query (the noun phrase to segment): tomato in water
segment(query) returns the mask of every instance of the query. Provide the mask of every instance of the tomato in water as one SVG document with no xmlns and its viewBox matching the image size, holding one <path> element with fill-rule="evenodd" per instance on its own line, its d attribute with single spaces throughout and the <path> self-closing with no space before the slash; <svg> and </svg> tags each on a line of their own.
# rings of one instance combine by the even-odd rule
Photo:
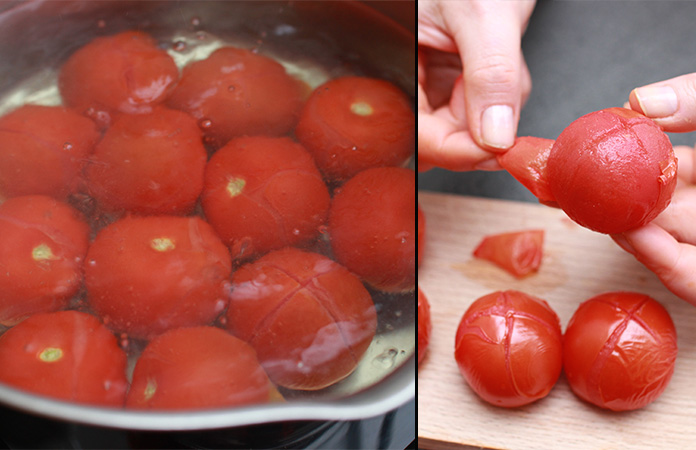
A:
<svg viewBox="0 0 696 450">
<path fill-rule="evenodd" d="M 418 345 L 417 349 L 418 357 L 418 362 L 421 363 L 425 356 L 430 339 L 432 328 L 432 324 L 430 314 L 430 305 L 424 293 L 418 288 L 417 310 L 418 322 Z"/>
<path fill-rule="evenodd" d="M 66 105 L 92 117 L 102 126 L 110 125 L 114 114 L 121 113 L 138 114 L 151 112 L 153 106 L 165 100 L 172 91 L 179 77 L 178 69 L 173 59 L 163 50 L 157 47 L 157 43 L 151 36 L 139 31 L 125 31 L 114 35 L 96 38 L 73 53 L 63 66 L 59 74 L 58 85 L 63 100 Z"/>
<path fill-rule="evenodd" d="M 224 309 L 227 304 L 226 281 L 231 272 L 231 260 L 227 249 L 207 223 L 197 217 L 152 216 L 148 217 L 126 217 L 102 229 L 87 252 L 85 268 L 85 283 L 90 305 L 112 330 L 138 338 L 149 338 L 175 327 L 205 325 L 211 323 Z"/>
<path fill-rule="evenodd" d="M 257 360 L 256 353 L 250 345 L 221 329 L 209 326 L 174 329 L 154 338 L 145 348 L 136 362 L 131 385 L 126 402 L 127 407 L 141 409 L 198 409 L 266 403 L 280 396 Z"/>
<path fill-rule="evenodd" d="M 538 271 L 542 261 L 543 252 L 544 230 L 526 230 L 485 236 L 473 253 L 475 257 L 489 261 L 516 277 L 521 278 Z"/>
<path fill-rule="evenodd" d="M 58 399 L 99 406 L 120 407 L 124 404 L 128 383 L 126 377 L 126 354 L 119 346 L 116 338 L 95 316 L 73 310 L 36 314 L 10 329 L 0 336 L 0 382 L 34 393 Z"/>
<path fill-rule="evenodd" d="M 677 337 L 674 325 L 669 314 L 662 305 L 648 295 L 632 292 L 610 292 L 593 297 L 580 305 L 568 323 L 564 338 L 564 371 L 572 391 L 579 397 L 599 407 L 616 411 L 634 410 L 644 407 L 657 399 L 667 387 L 673 373 L 677 354 Z"/>
<path fill-rule="evenodd" d="M 63 107 L 55 107 L 32 105 L 25 105 L 0 118 L 0 198 L 38 194 L 52 196 L 62 200 L 78 190 L 84 165 L 100 136 L 96 126 L 91 120 Z"/>
<path fill-rule="evenodd" d="M 386 81 L 361 77 L 343 77 L 331 80 L 315 89 L 304 107 L 295 132 L 298 138 L 314 156 L 320 169 L 329 180 L 344 181 L 369 168 L 383 166 L 397 166 L 403 164 L 415 150 L 415 117 L 407 96 L 395 86 Z"/>
<path fill-rule="evenodd" d="M 181 80 L 168 102 L 170 107 L 188 112 L 197 119 L 207 138 L 207 142 L 216 147 L 222 146 L 232 138 L 247 135 L 281 136 L 290 132 L 296 123 L 303 100 L 305 88 L 303 84 L 286 73 L 285 68 L 273 59 L 240 48 L 224 47 L 213 52 L 207 59 L 190 63 L 183 70 Z"/>
<path fill-rule="evenodd" d="M 408 169 L 392 167 L 372 168 L 362 172 L 344 184 L 334 196 L 329 216 L 329 229 L 331 237 L 331 244 L 337 261 L 345 266 L 375 288 L 387 292 L 401 292 L 415 290 L 416 256 L 416 233 L 415 226 L 416 193 L 415 172 Z"/>
<path fill-rule="evenodd" d="M 203 188 L 203 175 L 208 156 L 202 141 L 202 135 L 194 118 L 182 112 L 157 106 L 152 113 L 120 116 L 108 130 L 97 146 L 86 172 L 89 194 L 107 211 L 127 211 L 150 215 L 161 214 L 185 214 L 191 212 Z"/>
<path fill-rule="evenodd" d="M 256 350 L 260 361 L 273 382 L 288 389 L 313 390 L 324 388 L 345 378 L 354 370 L 376 333 L 376 311 L 370 295 L 358 278 L 340 265 L 324 256 L 291 248 L 287 248 L 269 253 L 252 263 L 242 266 L 233 274 L 231 299 L 227 315 L 227 326 L 233 334 L 250 343 Z"/>
<path fill-rule="evenodd" d="M 55 311 L 66 307 L 82 285 L 82 267 L 89 243 L 89 228 L 80 213 L 67 204 L 45 196 L 23 196 L 10 199 L 0 205 L 0 324 L 12 325 L 35 313 Z"/>
<path fill-rule="evenodd" d="M 299 144 L 287 138 L 276 138 L 258 136 L 233 139 L 213 155 L 205 169 L 205 186 L 201 201 L 207 219 L 225 243 L 230 246 L 233 258 L 246 258 L 284 247 L 300 244 L 318 236 L 320 226 L 326 222 L 330 203 L 330 196 L 327 188 L 309 153 Z"/>
<path fill-rule="evenodd" d="M 425 235 L 426 223 L 425 216 L 422 210 L 418 204 L 418 236 L 417 261 L 419 266 L 421 263 L 425 245 Z"/>
<path fill-rule="evenodd" d="M 455 346 L 455 358 L 463 376 L 473 391 L 486 401 L 494 405 L 504 407 L 516 407 L 528 404 L 545 397 L 554 386 L 561 373 L 562 361 L 562 337 L 559 318 L 545 301 L 518 291 L 509 290 L 495 292 L 477 299 L 468 309 L 462 318 L 456 333 Z"/>
</svg>

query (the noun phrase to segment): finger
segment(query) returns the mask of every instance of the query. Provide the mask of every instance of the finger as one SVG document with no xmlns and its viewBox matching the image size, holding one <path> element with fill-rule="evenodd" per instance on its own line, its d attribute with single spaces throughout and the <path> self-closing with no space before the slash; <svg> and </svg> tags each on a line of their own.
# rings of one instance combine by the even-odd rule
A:
<svg viewBox="0 0 696 450">
<path fill-rule="evenodd" d="M 696 166 L 694 166 L 694 149 L 687 146 L 675 146 L 674 149 L 675 155 L 678 161 L 678 178 L 689 184 L 696 184 Z"/>
<path fill-rule="evenodd" d="M 696 229 L 693 225 L 696 221 L 696 187 L 688 187 L 676 191 L 670 203 L 667 207 L 653 222 L 667 231 L 675 237 L 680 242 L 696 245 Z"/>
<path fill-rule="evenodd" d="M 521 89 L 521 98 L 520 109 L 526 104 L 532 89 L 532 79 L 527 65 L 522 54 L 520 56 L 522 63 L 520 76 L 521 75 L 520 83 Z"/>
<path fill-rule="evenodd" d="M 642 113 L 652 119 L 666 131 L 671 132 L 687 132 L 696 130 L 696 73 L 692 73 L 634 89 L 629 96 L 629 101 L 631 108 Z"/>
</svg>

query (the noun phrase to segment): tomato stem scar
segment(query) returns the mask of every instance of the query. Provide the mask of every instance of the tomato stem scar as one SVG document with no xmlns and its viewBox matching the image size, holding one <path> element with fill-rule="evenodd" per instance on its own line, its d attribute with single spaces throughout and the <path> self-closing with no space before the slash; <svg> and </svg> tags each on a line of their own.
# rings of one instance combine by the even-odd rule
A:
<svg viewBox="0 0 696 450">
<path fill-rule="evenodd" d="M 56 259 L 55 255 L 53 254 L 51 249 L 47 244 L 41 244 L 37 246 L 32 250 L 32 256 L 35 261 L 42 261 L 47 260 Z"/>
<path fill-rule="evenodd" d="M 146 401 L 151 399 L 155 393 L 157 389 L 157 385 L 156 381 L 152 379 L 148 379 L 147 385 L 146 386 L 143 392 L 144 398 Z"/>
<path fill-rule="evenodd" d="M 235 197 L 241 193 L 246 184 L 245 180 L 241 178 L 230 178 L 226 188 L 231 197 Z"/>
<path fill-rule="evenodd" d="M 367 116 L 371 115 L 374 111 L 371 105 L 365 102 L 360 101 L 351 104 L 350 109 L 354 114 L 362 116 Z"/>
<path fill-rule="evenodd" d="M 156 238 L 152 239 L 151 243 L 151 247 L 155 250 L 161 252 L 171 251 L 171 250 L 175 249 L 175 243 L 170 239 L 165 237 L 163 238 Z"/>
<path fill-rule="evenodd" d="M 63 355 L 62 349 L 58 348 L 47 347 L 38 355 L 39 359 L 45 362 L 53 362 L 57 361 L 61 359 Z"/>
</svg>

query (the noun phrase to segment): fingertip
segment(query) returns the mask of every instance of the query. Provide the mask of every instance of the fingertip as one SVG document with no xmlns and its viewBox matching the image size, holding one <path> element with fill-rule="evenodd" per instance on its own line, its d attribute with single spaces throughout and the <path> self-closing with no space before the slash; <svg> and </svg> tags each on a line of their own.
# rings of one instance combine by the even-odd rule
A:
<svg viewBox="0 0 696 450">
<path fill-rule="evenodd" d="M 509 105 L 500 104 L 488 106 L 481 115 L 481 119 L 480 136 L 483 147 L 495 152 L 501 152 L 511 148 L 515 141 L 516 128 L 513 108 Z"/>
</svg>

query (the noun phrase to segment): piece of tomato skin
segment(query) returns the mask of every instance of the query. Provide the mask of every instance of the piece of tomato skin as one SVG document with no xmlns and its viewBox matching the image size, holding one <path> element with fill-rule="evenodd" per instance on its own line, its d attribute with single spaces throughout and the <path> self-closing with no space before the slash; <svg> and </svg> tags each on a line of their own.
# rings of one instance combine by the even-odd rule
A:
<svg viewBox="0 0 696 450">
<path fill-rule="evenodd" d="M 485 236 L 473 253 L 475 257 L 489 261 L 518 278 L 522 278 L 538 271 L 541 265 L 543 254 L 544 230 L 525 230 Z"/>
<path fill-rule="evenodd" d="M 418 326 L 418 331 L 417 354 L 419 365 L 423 361 L 426 355 L 432 331 L 432 323 L 430 311 L 430 304 L 427 298 L 420 288 L 418 288 L 417 308 Z"/>
<path fill-rule="evenodd" d="M 497 155 L 498 163 L 529 190 L 540 202 L 551 206 L 555 204 L 555 199 L 548 185 L 547 163 L 549 155 L 554 144 L 554 140 L 530 136 L 523 136 L 516 139 L 514 145 L 505 152 Z"/>
</svg>

